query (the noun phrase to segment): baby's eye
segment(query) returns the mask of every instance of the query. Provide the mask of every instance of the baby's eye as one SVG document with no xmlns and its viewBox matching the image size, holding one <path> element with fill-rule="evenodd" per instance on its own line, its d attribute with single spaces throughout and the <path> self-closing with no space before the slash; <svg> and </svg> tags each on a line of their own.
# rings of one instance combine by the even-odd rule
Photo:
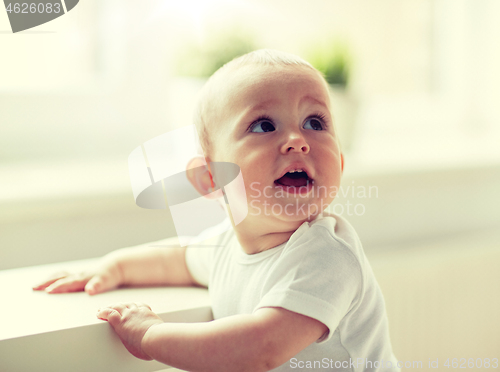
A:
<svg viewBox="0 0 500 372">
<path fill-rule="evenodd" d="M 262 120 L 252 125 L 250 129 L 251 132 L 271 132 L 275 130 L 275 128 L 273 124 L 268 120 Z"/>
<path fill-rule="evenodd" d="M 307 119 L 304 125 L 304 129 L 322 130 L 324 129 L 324 125 L 323 124 L 318 118 L 309 118 L 311 119 Z"/>
</svg>

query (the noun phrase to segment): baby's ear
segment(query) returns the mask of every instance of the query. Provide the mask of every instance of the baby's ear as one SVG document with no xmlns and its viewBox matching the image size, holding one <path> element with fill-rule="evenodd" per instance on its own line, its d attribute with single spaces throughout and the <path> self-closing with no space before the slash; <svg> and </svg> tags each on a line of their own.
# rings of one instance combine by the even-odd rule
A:
<svg viewBox="0 0 500 372">
<path fill-rule="evenodd" d="M 344 165 L 344 158 L 343 153 L 340 154 L 341 158 L 341 170 L 343 173 Z"/>
<path fill-rule="evenodd" d="M 214 198 L 221 197 L 222 195 L 221 191 L 214 193 L 215 186 L 210 169 L 207 162 L 203 156 L 196 156 L 189 161 L 186 167 L 186 174 L 188 179 L 195 189 L 202 195 L 209 198 Z"/>
</svg>

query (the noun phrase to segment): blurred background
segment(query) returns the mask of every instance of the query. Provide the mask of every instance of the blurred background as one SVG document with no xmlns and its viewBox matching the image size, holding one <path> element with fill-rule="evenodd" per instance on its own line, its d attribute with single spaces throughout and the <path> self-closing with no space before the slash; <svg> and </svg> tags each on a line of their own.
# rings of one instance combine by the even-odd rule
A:
<svg viewBox="0 0 500 372">
<path fill-rule="evenodd" d="M 141 209 L 135 205 L 129 178 L 127 159 L 131 151 L 146 141 L 171 130 L 191 124 L 192 110 L 197 92 L 213 71 L 234 57 L 258 48 L 273 48 L 301 55 L 324 73 L 329 82 L 346 161 L 343 182 L 344 190 L 332 208 L 346 217 L 357 229 L 386 298 L 395 353 L 401 361 L 422 361 L 426 371 L 429 359 L 464 358 L 499 358 L 500 343 L 500 273 L 500 200 L 500 2 L 493 0 L 285 0 L 142 0 L 83 0 L 70 13 L 51 22 L 17 34 L 11 33 L 6 12 L 0 11 L 0 270 L 100 256 L 114 249 L 173 236 L 175 231 L 169 212 Z"/>
</svg>

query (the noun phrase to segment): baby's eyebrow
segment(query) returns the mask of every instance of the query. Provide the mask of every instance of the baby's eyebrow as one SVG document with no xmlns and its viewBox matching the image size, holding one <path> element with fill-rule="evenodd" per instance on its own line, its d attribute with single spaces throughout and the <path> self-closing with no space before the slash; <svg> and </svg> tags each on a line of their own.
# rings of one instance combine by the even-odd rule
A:
<svg viewBox="0 0 500 372">
<path fill-rule="evenodd" d="M 299 105 L 303 103 L 305 101 L 312 101 L 322 106 L 327 109 L 328 109 L 328 107 L 323 101 L 319 100 L 316 98 L 310 95 L 305 95 L 307 96 L 302 97 L 299 103 Z"/>
<path fill-rule="evenodd" d="M 262 102 L 250 107 L 250 111 L 265 110 L 277 103 L 280 101 L 275 99 L 272 99 Z"/>
</svg>

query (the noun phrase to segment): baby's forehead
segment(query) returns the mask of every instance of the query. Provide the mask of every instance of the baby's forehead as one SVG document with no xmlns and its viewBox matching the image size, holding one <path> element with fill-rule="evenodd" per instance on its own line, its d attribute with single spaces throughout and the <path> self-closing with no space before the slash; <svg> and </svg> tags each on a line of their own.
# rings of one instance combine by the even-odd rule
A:
<svg viewBox="0 0 500 372">
<path fill-rule="evenodd" d="M 220 74 L 214 82 L 214 89 L 212 89 L 212 97 L 220 97 L 219 103 L 222 107 L 233 104 L 241 97 L 250 94 L 254 96 L 259 96 L 268 92 L 287 83 L 293 84 L 296 82 L 306 83 L 320 94 L 327 93 L 328 89 L 323 77 L 318 71 L 308 66 L 300 65 L 288 65 L 253 63 L 248 63 L 243 65 L 233 67 Z"/>
</svg>

